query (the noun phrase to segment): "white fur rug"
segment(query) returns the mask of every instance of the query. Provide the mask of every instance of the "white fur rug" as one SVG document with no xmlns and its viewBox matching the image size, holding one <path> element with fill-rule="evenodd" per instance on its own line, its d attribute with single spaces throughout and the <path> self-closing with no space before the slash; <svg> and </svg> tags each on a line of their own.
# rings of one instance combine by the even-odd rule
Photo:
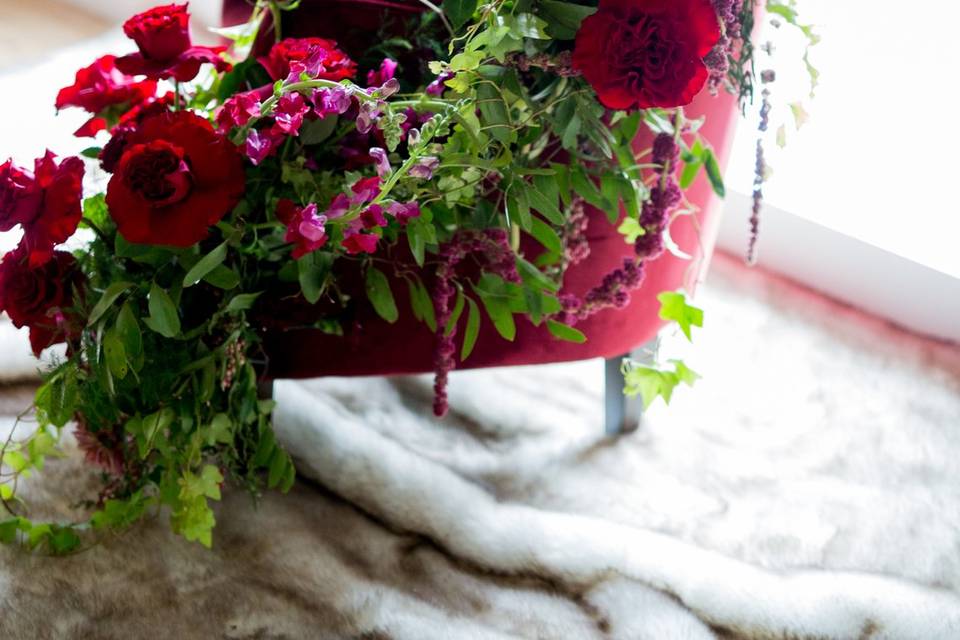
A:
<svg viewBox="0 0 960 640">
<path fill-rule="evenodd" d="M 705 376 L 697 388 L 678 394 L 670 411 L 654 410 L 639 433 L 611 440 L 601 437 L 600 362 L 460 373 L 452 381 L 453 415 L 439 423 L 429 416 L 429 378 L 331 379 L 277 385 L 277 427 L 304 475 L 319 484 L 299 484 L 289 496 L 268 496 L 256 510 L 243 495 L 229 492 L 219 510 L 213 552 L 171 537 L 162 521 L 148 522 L 123 537 L 66 560 L 35 558 L 0 549 L 0 637 L 155 637 L 161 627 L 165 637 L 296 638 L 610 638 L 663 640 L 707 638 L 960 639 L 960 351 L 901 332 L 722 258 L 700 300 L 707 309 L 708 328 L 698 335 L 699 357 L 689 362 Z M 91 480 L 71 455 L 29 489 L 42 513 L 66 515 Z M 10 390 L 0 414 L 30 397 Z M 24 350 L 23 342 L 0 346 L 5 355 Z"/>
</svg>

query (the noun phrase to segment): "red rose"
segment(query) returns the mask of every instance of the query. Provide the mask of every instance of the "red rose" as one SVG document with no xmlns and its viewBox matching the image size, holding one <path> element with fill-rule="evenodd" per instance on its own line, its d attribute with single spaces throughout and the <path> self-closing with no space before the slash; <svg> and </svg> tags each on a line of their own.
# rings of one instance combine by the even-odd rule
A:
<svg viewBox="0 0 960 640">
<path fill-rule="evenodd" d="M 336 81 L 354 77 L 356 72 L 356 63 L 338 48 L 335 41 L 322 38 L 311 37 L 307 38 L 287 38 L 275 44 L 267 56 L 257 59 L 274 80 L 285 79 L 290 73 L 292 63 L 301 63 L 310 68 L 311 76 L 315 70 L 318 78 Z"/>
<path fill-rule="evenodd" d="M 189 32 L 189 15 L 186 10 L 187 5 L 172 4 L 157 7 L 136 15 L 125 22 L 123 26 L 124 33 L 136 42 L 139 52 L 117 58 L 115 62 L 117 68 L 124 73 L 132 75 L 145 75 L 153 80 L 170 78 L 182 82 L 191 80 L 196 77 L 202 64 L 211 62 L 219 72 L 229 70 L 230 65 L 218 55 L 227 47 L 205 47 L 192 45 Z"/>
<path fill-rule="evenodd" d="M 719 41 L 720 31 L 717 15 L 709 0 L 601 0 L 597 12 L 584 19 L 577 34 L 573 56 L 573 66 L 582 73 L 595 90 L 601 103 L 612 109 L 674 107 L 689 104 L 705 83 L 709 74 L 702 60 Z"/>
<path fill-rule="evenodd" d="M 245 175 L 241 156 L 236 146 L 214 130 L 207 120 L 189 111 L 163 113 L 145 118 L 135 130 L 126 134 L 124 151 L 108 184 L 106 200 L 110 213 L 123 237 L 133 243 L 190 247 L 207 236 L 209 228 L 234 208 L 244 194 Z"/>
<path fill-rule="evenodd" d="M 81 108 L 95 115 L 76 132 L 76 136 L 92 136 L 107 127 L 107 116 L 115 117 L 121 113 L 152 98 L 156 94 L 157 84 L 154 80 L 137 81 L 116 69 L 114 56 L 108 55 L 97 59 L 92 64 L 77 71 L 74 84 L 60 90 L 57 96 L 55 105 L 57 109 L 73 106 Z M 117 107 L 107 114 L 102 113 L 112 107 Z"/>
<path fill-rule="evenodd" d="M 0 165 L 0 231 L 8 231 L 18 224 L 22 227 L 24 234 L 21 244 L 29 254 L 29 260 L 32 267 L 40 266 L 52 257 L 54 246 L 67 240 L 75 231 L 82 215 L 81 207 L 82 181 L 84 170 L 83 162 L 77 157 L 66 158 L 58 165 L 52 152 L 48 151 L 45 156 L 36 160 L 33 174 L 8 162 Z"/>
<path fill-rule="evenodd" d="M 66 315 L 73 304 L 74 289 L 79 287 L 82 281 L 82 275 L 73 256 L 66 252 L 57 251 L 52 253 L 51 259 L 39 268 L 31 268 L 28 263 L 25 248 L 21 246 L 4 257 L 0 264 L 0 312 L 6 312 L 16 327 L 30 327 L 30 340 L 33 351 L 36 355 L 50 345 L 66 341 L 69 336 L 75 336 L 79 328 L 75 320 Z"/>
</svg>

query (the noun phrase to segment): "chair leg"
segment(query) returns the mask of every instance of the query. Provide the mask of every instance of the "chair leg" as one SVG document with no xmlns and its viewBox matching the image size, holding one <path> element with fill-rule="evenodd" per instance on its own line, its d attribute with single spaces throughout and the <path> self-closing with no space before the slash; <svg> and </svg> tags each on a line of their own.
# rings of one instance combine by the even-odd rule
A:
<svg viewBox="0 0 960 640">
<path fill-rule="evenodd" d="M 638 349 L 626 354 L 605 360 L 605 431 L 607 435 L 616 435 L 635 431 L 639 428 L 642 418 L 642 402 L 639 396 L 629 397 L 623 393 L 625 382 L 621 367 L 624 358 L 631 357 L 640 361 L 650 361 L 657 348 L 657 340 L 655 337 L 651 342 Z"/>
<path fill-rule="evenodd" d="M 259 380 L 257 383 L 257 391 L 258 399 L 263 400 L 268 400 L 273 399 L 274 384 L 274 380 Z"/>
</svg>

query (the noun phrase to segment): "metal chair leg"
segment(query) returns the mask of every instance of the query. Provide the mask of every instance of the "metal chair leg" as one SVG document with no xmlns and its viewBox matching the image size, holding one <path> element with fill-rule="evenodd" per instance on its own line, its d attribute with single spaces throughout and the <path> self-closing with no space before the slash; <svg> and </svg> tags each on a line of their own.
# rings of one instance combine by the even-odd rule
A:
<svg viewBox="0 0 960 640">
<path fill-rule="evenodd" d="M 626 354 L 605 360 L 605 433 L 611 436 L 635 431 L 639 428 L 642 418 L 642 400 L 638 397 L 628 397 L 623 392 L 625 382 L 621 367 L 624 358 L 631 357 L 639 361 L 650 361 L 657 348 L 657 341 L 655 337 L 651 342 L 638 349 Z"/>
<path fill-rule="evenodd" d="M 605 360 L 605 431 L 607 435 L 615 435 L 635 431 L 639 426 L 641 415 L 640 401 L 636 398 L 631 398 L 623 394 L 624 378 L 621 369 L 622 360 L 630 355 L 628 353 L 618 357 L 610 358 Z"/>
</svg>

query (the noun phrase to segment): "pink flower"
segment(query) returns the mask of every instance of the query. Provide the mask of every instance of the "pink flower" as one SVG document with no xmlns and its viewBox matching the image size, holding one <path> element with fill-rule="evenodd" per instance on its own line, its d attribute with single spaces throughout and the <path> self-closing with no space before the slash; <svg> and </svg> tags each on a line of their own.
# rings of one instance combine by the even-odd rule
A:
<svg viewBox="0 0 960 640">
<path fill-rule="evenodd" d="M 396 219 L 399 224 L 406 225 L 410 219 L 419 217 L 421 213 L 418 203 L 414 200 L 406 203 L 393 202 L 387 207 L 387 211 Z"/>
<path fill-rule="evenodd" d="M 314 112 L 318 117 L 323 118 L 328 115 L 335 114 L 337 115 L 345 113 L 351 106 L 351 100 L 349 92 L 344 88 L 333 88 L 329 89 L 315 89 L 311 96 L 311 100 L 314 106 Z"/>
<path fill-rule="evenodd" d="M 364 229 L 372 229 L 384 227 L 389 223 L 383 214 L 382 206 L 374 204 L 366 208 L 362 211 L 359 219 Z"/>
<path fill-rule="evenodd" d="M 257 91 L 249 91 L 236 94 L 224 102 L 216 116 L 218 127 L 225 132 L 235 127 L 243 127 L 251 118 L 260 116 L 260 98 Z"/>
<path fill-rule="evenodd" d="M 378 70 L 372 70 L 367 73 L 367 87 L 373 87 L 381 85 L 394 78 L 398 63 L 390 58 L 384 58 Z"/>
<path fill-rule="evenodd" d="M 326 216 L 317 214 L 317 207 L 315 203 L 311 203 L 305 207 L 299 207 L 292 201 L 288 199 L 281 199 L 277 203 L 276 217 L 288 226 L 284 240 L 295 244 L 292 254 L 293 258 L 297 259 L 319 249 L 325 245 L 328 239 L 325 228 L 327 220 Z"/>
<path fill-rule="evenodd" d="M 297 136 L 303 123 L 304 117 L 310 110 L 310 108 L 301 94 L 294 92 L 282 95 L 277 102 L 273 116 L 275 121 L 275 128 L 291 136 Z"/>
<path fill-rule="evenodd" d="M 249 132 L 245 146 L 245 153 L 250 160 L 254 165 L 258 165 L 273 153 L 279 145 L 282 137 L 275 134 L 270 130 L 260 130 L 254 129 Z"/>
<path fill-rule="evenodd" d="M 347 231 L 345 235 L 342 245 L 348 254 L 353 255 L 361 253 L 372 253 L 376 251 L 377 244 L 379 236 L 372 234 L 367 234 L 356 231 Z"/>
</svg>

